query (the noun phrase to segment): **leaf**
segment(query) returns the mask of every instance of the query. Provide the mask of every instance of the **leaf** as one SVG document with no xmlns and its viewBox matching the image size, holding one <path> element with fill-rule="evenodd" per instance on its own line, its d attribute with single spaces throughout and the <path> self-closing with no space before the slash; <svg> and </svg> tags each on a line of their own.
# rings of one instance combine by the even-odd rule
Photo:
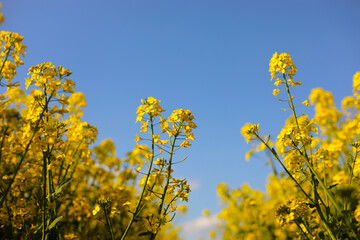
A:
<svg viewBox="0 0 360 240">
<path fill-rule="evenodd" d="M 328 189 L 331 189 L 338 185 L 338 183 L 337 183 L 335 184 L 334 184 L 328 187 Z"/>
<path fill-rule="evenodd" d="M 172 164 L 177 164 L 182 162 L 186 160 L 188 158 L 186 157 L 181 160 L 177 162 L 175 162 Z"/>
<path fill-rule="evenodd" d="M 146 231 L 148 232 L 143 232 L 138 234 L 138 236 L 144 236 L 154 234 L 150 231 Z"/>
<path fill-rule="evenodd" d="M 57 186 L 55 190 L 55 194 L 57 194 L 61 192 L 63 187 L 70 183 L 72 180 L 72 178 L 68 178 L 66 179 Z"/>
<path fill-rule="evenodd" d="M 48 230 L 51 230 L 54 226 L 55 228 L 55 226 L 63 217 L 64 216 L 60 216 L 58 217 L 49 225 Z"/>
<path fill-rule="evenodd" d="M 40 224 L 35 228 L 34 233 L 37 233 L 39 231 L 40 232 L 42 228 L 43 224 L 42 223 Z"/>
</svg>

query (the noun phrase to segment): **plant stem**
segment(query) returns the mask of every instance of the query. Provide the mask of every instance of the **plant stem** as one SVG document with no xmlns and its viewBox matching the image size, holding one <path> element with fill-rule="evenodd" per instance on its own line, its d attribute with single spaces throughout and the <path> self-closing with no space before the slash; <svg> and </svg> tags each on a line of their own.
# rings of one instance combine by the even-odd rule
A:
<svg viewBox="0 0 360 240">
<path fill-rule="evenodd" d="M 296 220 L 295 219 L 295 223 L 300 230 L 302 234 L 306 237 L 306 239 L 310 240 L 310 239 L 303 229 L 302 228 L 298 221 Z"/>
<path fill-rule="evenodd" d="M 42 240 L 44 240 L 48 237 L 45 236 L 47 235 L 46 232 L 47 225 L 46 216 L 46 207 L 47 203 L 46 194 L 47 176 L 47 162 L 46 157 L 44 152 L 43 155 L 43 200 L 43 206 L 42 223 Z"/>
<path fill-rule="evenodd" d="M 314 169 L 310 163 L 309 159 L 306 152 L 305 146 L 302 143 L 303 152 L 298 148 L 297 148 L 299 152 L 303 157 L 308 167 L 325 192 L 328 196 L 330 200 L 335 207 L 338 211 L 341 211 L 340 207 L 338 205 L 333 197 L 330 193 L 322 180 L 318 174 Z M 297 117 L 293 103 L 290 91 L 289 86 L 287 82 L 285 74 L 283 74 L 284 80 L 286 87 L 289 99 L 290 105 L 291 110 L 292 110 L 296 125 L 300 133 L 300 127 L 298 122 Z"/>
<path fill-rule="evenodd" d="M 15 171 L 6 189 L 2 194 L 0 202 L 0 208 L 2 208 L 4 202 L 6 197 L 10 190 L 12 185 L 14 182 L 17 174 L 26 156 L 32 142 L 35 135 L 39 129 L 39 126 L 45 112 L 45 111 L 48 107 L 48 105 L 55 91 L 48 97 L 50 98 L 46 99 L 45 105 L 37 121 L 32 134 L 26 146 L 24 151 L 21 156 L 19 161 L 15 169 Z"/>
<path fill-rule="evenodd" d="M 106 223 L 109 229 L 109 231 L 111 235 L 111 240 L 115 240 L 112 227 L 111 221 L 109 215 L 109 209 L 104 208 L 105 215 L 106 219 Z"/>
<path fill-rule="evenodd" d="M 317 211 L 323 223 L 325 228 L 329 234 L 331 238 L 331 239 L 336 240 L 336 239 L 332 230 L 329 226 L 329 224 L 327 220 L 324 216 L 321 209 L 320 205 L 318 203 L 318 198 L 320 197 L 317 191 L 316 183 L 315 182 L 314 176 L 312 173 L 313 191 L 314 189 L 315 206 Z"/>
<path fill-rule="evenodd" d="M 142 189 L 137 205 L 133 214 L 128 225 L 127 226 L 124 233 L 122 235 L 121 240 L 124 240 L 126 237 L 135 219 L 141 211 L 142 208 L 140 208 L 141 203 L 143 199 L 149 178 L 151 174 L 152 167 L 154 158 L 155 147 L 154 136 L 154 129 L 153 118 L 150 114 L 150 122 L 152 139 L 151 142 L 151 157 L 148 170 L 143 188 Z"/>
<path fill-rule="evenodd" d="M 8 58 L 11 51 L 11 49 L 14 45 L 14 42 L 10 47 L 7 52 L 4 60 L 0 70 L 0 76 L 1 74 L 0 79 L 0 86 L 2 85 L 1 83 L 2 77 L 3 79 L 2 71 Z"/>
<path fill-rule="evenodd" d="M 158 209 L 158 216 L 161 218 L 162 209 L 164 204 L 165 199 L 171 176 L 172 162 L 172 160 L 174 152 L 175 143 L 177 135 L 177 133 L 176 133 L 171 144 L 171 148 L 169 156 L 169 164 L 167 174 L 167 180 L 165 185 L 164 190 L 162 194 L 161 202 Z M 156 236 L 158 231 L 157 231 L 151 235 L 150 239 L 153 240 L 154 240 Z M 161 224 L 161 221 L 157 229 L 158 230 Z"/>
<path fill-rule="evenodd" d="M 350 179 L 349 183 L 351 184 L 353 176 L 353 170 L 355 166 L 356 160 L 358 153 L 358 147 L 356 147 L 356 151 L 352 166 L 350 172 Z"/>
<path fill-rule="evenodd" d="M 295 178 L 292 175 L 288 170 L 284 164 L 282 162 L 274 149 L 269 146 L 257 133 L 254 133 L 255 136 L 268 148 L 275 158 L 278 161 L 285 171 L 289 176 L 295 183 L 300 189 L 303 193 L 311 202 L 311 203 L 315 204 L 315 203 L 311 198 L 305 191 Z"/>
<path fill-rule="evenodd" d="M 5 139 L 6 134 L 8 129 L 9 129 L 8 125 L 3 131 L 2 139 L 0 147 L 0 164 L 2 160 L 2 149 L 4 145 Z"/>
</svg>

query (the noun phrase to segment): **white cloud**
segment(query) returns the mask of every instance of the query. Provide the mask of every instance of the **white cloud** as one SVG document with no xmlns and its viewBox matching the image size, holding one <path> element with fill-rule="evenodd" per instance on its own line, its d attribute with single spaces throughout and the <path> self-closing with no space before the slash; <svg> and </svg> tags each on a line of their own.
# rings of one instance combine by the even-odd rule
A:
<svg viewBox="0 0 360 240">
<path fill-rule="evenodd" d="M 215 226 L 220 223 L 220 221 L 217 217 L 217 215 L 212 215 L 214 216 L 207 217 L 203 216 L 190 221 L 183 224 L 182 229 L 182 237 L 187 240 L 198 239 L 201 237 L 205 239 L 208 239 L 209 232 L 217 227 Z"/>
<path fill-rule="evenodd" d="M 199 189 L 201 184 L 200 183 L 199 181 L 195 180 L 189 180 L 188 183 L 190 185 L 190 189 L 193 191 L 195 191 Z"/>
</svg>

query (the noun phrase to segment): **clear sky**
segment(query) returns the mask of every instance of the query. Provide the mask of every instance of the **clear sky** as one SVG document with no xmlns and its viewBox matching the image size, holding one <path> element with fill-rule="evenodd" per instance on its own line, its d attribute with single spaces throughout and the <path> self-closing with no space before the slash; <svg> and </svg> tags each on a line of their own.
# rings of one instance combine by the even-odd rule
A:
<svg viewBox="0 0 360 240">
<path fill-rule="evenodd" d="M 320 87 L 333 92 L 338 107 L 342 98 L 352 94 L 352 77 L 356 71 L 360 71 L 360 2 L 356 0 L 277 1 L 207 0 L 126 0 L 82 0 L 2 0 L 3 10 L 6 19 L 1 29 L 20 33 L 25 37 L 24 44 L 29 46 L 25 61 L 17 79 L 22 82 L 29 67 L 47 61 L 63 66 L 73 71 L 72 79 L 76 82 L 77 91 L 85 93 L 88 105 L 83 119 L 98 127 L 99 133 L 98 143 L 107 138 L 113 139 L 117 147 L 117 153 L 120 157 L 133 148 L 135 135 L 141 127 L 135 123 L 137 107 L 142 99 L 151 96 L 162 100 L 162 106 L 170 112 L 177 108 L 191 109 L 195 116 L 198 128 L 195 132 L 196 140 L 186 152 L 189 158 L 175 169 L 177 176 L 187 178 L 194 186 L 190 196 L 188 215 L 176 221 L 190 223 L 201 217 L 202 209 L 209 208 L 214 214 L 221 209 L 216 193 L 216 185 L 226 181 L 233 189 L 246 182 L 256 189 L 265 190 L 266 179 L 271 170 L 265 163 L 257 159 L 246 162 L 243 155 L 251 148 L 239 133 L 245 122 L 260 123 L 261 132 L 277 135 L 290 113 L 281 110 L 285 105 L 278 102 L 272 94 L 273 87 L 268 70 L 269 61 L 274 51 L 290 53 L 298 70 L 295 81 L 302 81 L 303 85 L 294 90 L 295 102 L 300 103 L 307 98 L 312 88 Z M 307 111 L 311 115 L 311 108 L 299 107 L 299 112 Z M 187 239 L 194 239 L 194 235 L 187 235 Z"/>
</svg>

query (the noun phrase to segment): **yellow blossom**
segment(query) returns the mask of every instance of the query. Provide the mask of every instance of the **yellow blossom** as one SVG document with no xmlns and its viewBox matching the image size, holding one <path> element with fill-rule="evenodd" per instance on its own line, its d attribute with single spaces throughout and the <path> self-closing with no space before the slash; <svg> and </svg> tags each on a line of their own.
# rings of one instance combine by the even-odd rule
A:
<svg viewBox="0 0 360 240">
<path fill-rule="evenodd" d="M 253 124 L 247 123 L 242 127 L 241 132 L 241 134 L 246 138 L 244 139 L 248 142 L 247 143 L 252 140 L 253 140 L 254 133 L 258 132 L 259 128 L 259 124 Z"/>
<path fill-rule="evenodd" d="M 308 106 L 309 106 L 309 104 L 308 100 L 306 100 L 302 102 L 303 105 Z"/>
<path fill-rule="evenodd" d="M 270 61 L 269 66 L 270 66 L 269 71 L 271 74 L 271 80 L 276 77 L 276 74 L 278 73 L 285 74 L 285 73 L 290 77 L 288 78 L 292 79 L 292 77 L 296 75 L 296 72 L 297 70 L 289 54 L 285 53 L 281 53 L 279 56 L 276 51 Z"/>
<path fill-rule="evenodd" d="M 99 205 L 96 205 L 94 210 L 92 212 L 93 215 L 95 216 L 101 209 Z"/>
<path fill-rule="evenodd" d="M 359 91 L 360 89 L 360 72 L 356 72 L 353 77 L 353 91 Z"/>
<path fill-rule="evenodd" d="M 150 97 L 144 100 L 143 99 L 141 100 L 142 104 L 137 109 L 137 113 L 138 115 L 136 121 L 142 121 L 144 114 L 146 114 L 153 117 L 160 116 L 161 112 L 163 112 L 166 110 L 163 110 L 159 104 L 161 101 L 154 98 L 152 97 Z"/>
<path fill-rule="evenodd" d="M 276 96 L 280 93 L 280 90 L 278 89 L 274 89 L 273 91 L 273 95 Z"/>
<path fill-rule="evenodd" d="M 137 142 L 142 140 L 143 139 L 136 134 L 136 137 L 134 141 Z"/>
<path fill-rule="evenodd" d="M 69 104 L 78 106 L 79 107 L 85 107 L 87 106 L 84 94 L 80 92 L 77 92 L 72 94 L 68 101 L 69 101 Z"/>
</svg>

